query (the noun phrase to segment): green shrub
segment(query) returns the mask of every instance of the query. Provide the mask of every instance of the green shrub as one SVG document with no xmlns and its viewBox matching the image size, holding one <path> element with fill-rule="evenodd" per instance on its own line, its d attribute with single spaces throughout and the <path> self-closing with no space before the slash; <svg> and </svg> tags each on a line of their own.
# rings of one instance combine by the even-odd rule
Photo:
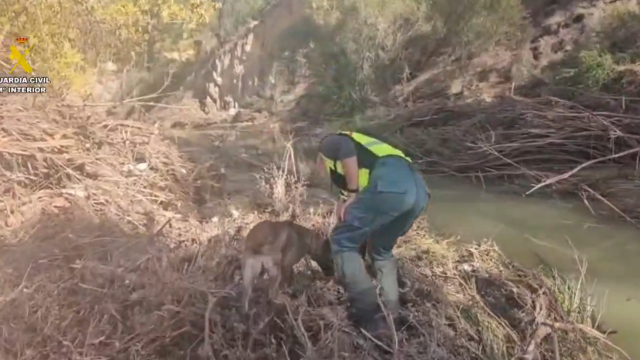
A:
<svg viewBox="0 0 640 360">
<path fill-rule="evenodd" d="M 325 58 L 332 56 L 344 68 L 338 82 L 327 76 L 325 71 L 316 71 L 322 75 L 324 91 L 346 102 L 361 103 L 364 98 L 387 91 L 389 85 L 411 80 L 425 70 L 425 60 L 433 56 L 440 57 L 446 62 L 453 58 L 464 59 L 487 50 L 494 46 L 512 44 L 520 40 L 523 33 L 523 10 L 519 0 L 399 0 L 395 1 L 373 0 L 311 0 L 312 12 L 319 23 L 333 30 L 334 43 L 327 46 L 333 50 L 325 51 Z M 347 104 L 346 108 L 355 108 Z M 381 83 L 387 86 L 380 88 Z"/>
<path fill-rule="evenodd" d="M 556 78 L 556 82 L 566 86 L 618 93 L 624 92 L 626 84 L 624 80 L 626 72 L 630 70 L 633 74 L 638 72 L 638 63 L 640 59 L 639 41 L 636 34 L 640 31 L 640 7 L 625 4 L 620 6 L 612 6 L 603 18 L 598 29 L 589 43 L 584 45 L 582 49 L 574 56 L 565 61 L 565 67 Z"/>
<path fill-rule="evenodd" d="M 228 39 L 237 33 L 237 31 L 248 24 L 252 20 L 257 20 L 257 16 L 262 13 L 265 9 L 278 0 L 225 0 L 221 8 L 221 14 L 216 25 L 222 39 Z"/>
<path fill-rule="evenodd" d="M 88 2 L 69 0 L 29 0 L 17 2 L 4 0 L 0 10 L 0 27 L 9 29 L 8 34 L 30 37 L 30 44 L 34 45 L 30 60 L 37 73 L 49 76 L 57 90 L 85 92 L 93 81 L 93 76 L 98 63 L 110 61 L 121 67 L 148 65 L 153 62 L 155 54 L 165 51 L 174 51 L 179 48 L 180 42 L 205 26 L 218 8 L 220 4 L 207 0 L 140 0 L 133 2 L 126 0 L 99 0 Z"/>
</svg>

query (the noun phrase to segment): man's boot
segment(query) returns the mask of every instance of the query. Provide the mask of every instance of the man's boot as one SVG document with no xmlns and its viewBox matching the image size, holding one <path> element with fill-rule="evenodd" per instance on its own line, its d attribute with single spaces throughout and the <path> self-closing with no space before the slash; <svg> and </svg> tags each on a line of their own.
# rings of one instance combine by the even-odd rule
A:
<svg viewBox="0 0 640 360">
<path fill-rule="evenodd" d="M 400 306 L 398 279 L 398 267 L 397 260 L 393 257 L 387 260 L 374 261 L 374 266 L 376 273 L 376 279 L 381 288 L 382 297 L 387 311 L 395 318 L 399 314 Z"/>
<path fill-rule="evenodd" d="M 399 289 L 402 294 L 411 290 L 411 284 L 405 277 L 402 271 L 398 268 L 397 275 L 397 280 Z"/>
<path fill-rule="evenodd" d="M 347 252 L 334 255 L 334 259 L 336 267 L 336 274 L 347 295 L 349 306 L 349 314 L 351 319 L 357 326 L 362 328 L 373 336 L 378 337 L 388 329 L 387 325 L 377 300 L 377 295 L 376 288 L 366 271 L 362 260 L 358 252 Z"/>
<path fill-rule="evenodd" d="M 350 319 L 357 327 L 361 328 L 371 335 L 381 340 L 390 333 L 387 321 L 382 310 L 377 302 L 377 294 L 375 286 L 361 291 L 348 293 L 349 305 L 348 314 Z M 376 302 L 370 301 L 375 298 Z"/>
</svg>

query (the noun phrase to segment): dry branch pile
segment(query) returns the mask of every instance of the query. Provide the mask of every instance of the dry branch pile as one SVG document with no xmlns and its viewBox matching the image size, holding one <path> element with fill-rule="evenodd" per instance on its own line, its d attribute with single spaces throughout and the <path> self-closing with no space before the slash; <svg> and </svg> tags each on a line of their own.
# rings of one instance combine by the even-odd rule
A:
<svg viewBox="0 0 640 360">
<path fill-rule="evenodd" d="M 190 165 L 184 161 L 175 145 L 163 139 L 152 124 L 109 120 L 75 107 L 49 103 L 43 110 L 4 104 L 0 109 L 0 153 L 2 164 L 0 187 L 4 196 L 0 242 L 0 358 L 23 360 L 74 359 L 313 359 L 390 358 L 389 354 L 355 330 L 345 321 L 344 300 L 338 288 L 330 281 L 302 266 L 288 304 L 268 305 L 259 286 L 252 301 L 255 311 L 251 327 L 244 324 L 237 310 L 238 268 L 242 234 L 266 214 L 248 213 L 213 224 L 200 224 L 189 216 L 178 217 L 188 205 Z M 460 247 L 428 241 L 422 225 L 415 228 L 402 250 L 403 268 L 412 286 L 406 295 L 410 326 L 397 332 L 397 342 L 386 347 L 396 352 L 396 359 L 512 359 L 517 355 L 530 360 L 539 353 L 542 359 L 552 359 L 555 351 L 564 359 L 613 359 L 605 351 L 605 338 L 591 329 L 589 300 L 575 301 L 584 290 L 511 264 L 490 244 Z M 276 172 L 265 188 L 274 201 L 301 206 L 299 221 L 311 226 L 327 221 L 303 206 L 304 189 L 292 192 L 300 199 L 285 197 L 282 189 L 293 189 L 286 173 Z M 179 239 L 203 237 L 207 233 L 202 246 L 176 249 L 166 245 Z M 159 218 L 173 220 L 162 232 L 147 223 Z"/>
<path fill-rule="evenodd" d="M 258 287 L 252 302 L 254 313 L 251 326 L 247 327 L 238 311 L 238 274 L 230 270 L 237 269 L 239 252 L 236 234 L 242 234 L 250 224 L 238 224 L 208 246 L 195 250 L 171 250 L 126 232 L 113 222 L 100 222 L 67 208 L 64 213 L 41 218 L 28 236 L 15 245 L 4 247 L 1 254 L 2 270 L 0 278 L 0 355 L 7 359 L 332 359 L 362 358 L 385 359 L 390 357 L 345 321 L 344 301 L 337 287 L 316 270 L 313 276 L 302 267 L 287 305 L 271 305 L 266 302 L 266 289 Z M 411 324 L 397 333 L 397 346 L 387 345 L 397 352 L 397 359 L 513 359 L 517 354 L 532 360 L 537 353 L 544 359 L 552 359 L 556 351 L 565 359 L 614 359 L 604 351 L 604 337 L 592 330 L 586 300 L 574 305 L 574 294 L 556 292 L 562 287 L 560 278 L 551 280 L 511 264 L 490 244 L 459 248 L 423 241 L 422 246 L 412 241 L 402 250 L 403 269 L 412 286 L 407 296 Z"/>
<path fill-rule="evenodd" d="M 0 105 L 0 193 L 4 197 L 0 207 L 0 229 L 6 230 L 20 226 L 22 222 L 44 210 L 56 210 L 78 203 L 96 215 L 105 214 L 119 219 L 135 229 L 146 229 L 156 227 L 168 219 L 178 217 L 189 212 L 190 184 L 188 180 L 193 167 L 183 159 L 173 144 L 163 138 L 154 124 L 140 122 L 112 120 L 99 113 L 77 106 L 50 101 L 38 109 L 14 96 L 18 101 L 6 102 Z"/>
<path fill-rule="evenodd" d="M 640 199 L 640 116 L 623 113 L 592 110 L 611 108 L 616 99 L 590 97 L 581 99 L 580 104 L 551 97 L 533 99 L 505 98 L 488 104 L 450 107 L 446 106 L 429 107 L 430 116 L 422 119 L 413 119 L 405 127 L 402 135 L 415 152 L 424 155 L 422 164 L 426 172 L 481 177 L 485 182 L 494 179 L 514 182 L 530 193 L 544 187 L 566 194 L 579 194 L 594 211 L 606 211 L 635 222 L 640 221 L 640 208 L 636 205 Z"/>
</svg>

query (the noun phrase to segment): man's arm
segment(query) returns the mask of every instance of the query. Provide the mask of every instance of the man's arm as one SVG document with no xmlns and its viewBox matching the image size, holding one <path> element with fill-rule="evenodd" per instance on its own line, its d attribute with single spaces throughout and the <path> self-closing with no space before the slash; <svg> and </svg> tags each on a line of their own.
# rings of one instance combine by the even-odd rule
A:
<svg viewBox="0 0 640 360">
<path fill-rule="evenodd" d="M 353 155 L 353 157 L 346 158 L 342 160 L 342 163 L 347 184 L 347 188 L 350 190 L 359 190 L 359 170 L 358 166 L 357 157 Z M 349 193 L 349 196 L 352 197 L 356 195 L 356 193 Z"/>
<path fill-rule="evenodd" d="M 316 168 L 317 172 L 323 176 L 325 176 L 327 175 L 327 171 L 325 167 L 325 162 L 321 153 L 318 153 L 316 160 Z"/>
<path fill-rule="evenodd" d="M 320 152 L 329 159 L 341 162 L 344 172 L 348 189 L 357 190 L 359 187 L 359 175 L 357 157 L 357 152 L 355 146 L 349 137 L 333 134 L 324 138 L 324 139 L 320 145 Z M 352 193 L 349 197 L 353 197 L 356 193 Z"/>
</svg>

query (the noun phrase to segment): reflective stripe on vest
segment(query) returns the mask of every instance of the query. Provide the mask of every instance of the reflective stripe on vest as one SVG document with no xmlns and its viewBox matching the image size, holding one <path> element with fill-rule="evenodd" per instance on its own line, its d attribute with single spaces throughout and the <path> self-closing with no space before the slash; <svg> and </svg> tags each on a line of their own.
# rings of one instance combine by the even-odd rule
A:
<svg viewBox="0 0 640 360">
<path fill-rule="evenodd" d="M 370 151 L 379 158 L 386 156 L 399 156 L 410 162 L 412 161 L 401 151 L 384 142 L 360 133 L 352 132 L 339 132 L 337 133 L 347 135 L 362 146 Z M 334 171 L 344 176 L 344 170 L 341 162 L 328 159 L 321 155 L 323 157 L 326 167 L 329 172 Z M 364 168 L 359 168 L 359 189 L 361 190 L 368 185 L 369 181 L 370 169 Z M 347 192 L 341 189 L 341 194 L 343 197 L 347 195 Z"/>
</svg>

